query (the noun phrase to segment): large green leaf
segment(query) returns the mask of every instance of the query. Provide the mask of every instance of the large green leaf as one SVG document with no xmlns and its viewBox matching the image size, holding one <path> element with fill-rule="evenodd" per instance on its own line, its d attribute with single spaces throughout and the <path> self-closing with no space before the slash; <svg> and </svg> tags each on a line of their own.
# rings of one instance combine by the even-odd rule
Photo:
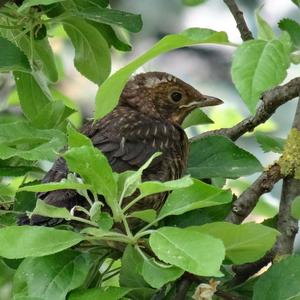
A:
<svg viewBox="0 0 300 300">
<path fill-rule="evenodd" d="M 142 55 L 134 60 L 126 66 L 119 70 L 107 79 L 100 87 L 96 97 L 96 102 L 95 119 L 99 119 L 111 111 L 116 105 L 118 103 L 119 97 L 126 83 L 133 72 L 148 61 L 161 54 L 177 48 L 199 44 L 209 43 L 222 44 L 229 44 L 227 36 L 225 32 L 217 32 L 209 29 L 191 28 L 179 34 L 175 34 L 167 35 L 146 52 Z"/>
<path fill-rule="evenodd" d="M 16 156 L 29 160 L 54 160 L 57 156 L 55 152 L 58 152 L 66 143 L 65 135 L 61 131 L 53 129 L 41 130 L 31 126 L 26 122 L 16 122 L 14 123 L 0 124 L 0 158 L 5 159 Z"/>
<path fill-rule="evenodd" d="M 181 189 L 176 190 L 171 193 L 161 210 L 158 217 L 160 219 L 170 215 L 179 215 L 184 213 L 188 211 L 200 208 L 224 204 L 230 202 L 232 197 L 230 191 L 226 191 L 200 181 L 195 179 L 194 184 L 188 187 Z"/>
<path fill-rule="evenodd" d="M 106 287 L 102 288 L 95 288 L 83 290 L 75 291 L 73 292 L 69 295 L 68 300 L 96 300 L 94 299 L 117 300 L 122 299 L 128 294 L 131 289 L 122 287 Z"/>
<path fill-rule="evenodd" d="M 141 16 L 127 12 L 107 8 L 95 7 L 91 8 L 86 8 L 76 13 L 79 16 L 86 19 L 101 23 L 120 26 L 132 32 L 139 32 L 143 26 Z"/>
<path fill-rule="evenodd" d="M 91 260 L 87 254 L 68 250 L 61 253 L 47 256 L 40 257 L 26 258 L 19 267 L 14 277 L 13 290 L 14 299 L 20 299 L 53 300 L 65 300 L 68 292 L 77 288 L 83 284 L 87 277 L 91 266 Z"/>
<path fill-rule="evenodd" d="M 254 286 L 253 300 L 270 300 L 268 299 L 277 300 L 298 300 L 300 297 L 300 287 L 299 283 L 300 279 L 300 258 L 299 254 L 294 256 L 291 256 L 279 262 L 274 264 L 269 270 L 262 274 Z"/>
<path fill-rule="evenodd" d="M 202 276 L 221 276 L 220 267 L 225 255 L 225 249 L 222 241 L 213 237 L 192 230 L 169 227 L 163 227 L 151 233 L 149 241 L 151 248 L 158 257 L 158 258 L 167 263 L 170 263 L 191 273 Z"/>
<path fill-rule="evenodd" d="M 72 148 L 63 155 L 67 162 L 68 166 L 70 170 L 79 174 L 83 179 L 86 184 L 90 184 L 94 192 L 104 196 L 106 200 L 106 203 L 110 206 L 114 213 L 115 213 L 118 207 L 116 202 L 117 190 L 117 184 L 114 177 L 112 170 L 108 162 L 106 157 L 97 149 L 92 146 L 82 146 L 80 147 Z"/>
<path fill-rule="evenodd" d="M 110 53 L 108 45 L 106 41 L 97 29 L 90 24 L 78 18 L 69 18 L 64 21 L 64 28 L 71 40 L 75 49 L 75 53 L 74 64 L 78 71 L 87 78 L 95 83 L 99 84 L 103 82 L 108 76 L 110 72 L 111 68 L 111 62 Z"/>
<path fill-rule="evenodd" d="M 27 58 L 23 52 L 11 42 L 8 40 L 2 37 L 0 37 L 0 71 L 2 72 L 13 71 L 17 71 L 30 72 L 31 68 Z"/>
<path fill-rule="evenodd" d="M 24 226 L 11 226 L 0 229 L 0 244 L 2 245 L 0 249 L 0 256 L 12 259 L 28 257 L 34 257 L 43 256 L 59 252 L 72 246 L 77 244 L 83 240 L 83 236 L 75 232 L 44 227 Z"/>
<path fill-rule="evenodd" d="M 253 40 L 245 42 L 237 49 L 234 55 L 231 72 L 233 81 L 236 87 L 250 111 L 254 113 L 261 94 L 268 89 L 269 89 L 282 82 L 286 76 L 288 67 L 290 63 L 289 58 L 289 50 L 286 46 L 285 43 L 280 40 L 274 39 L 270 41 L 258 40 Z"/>
<path fill-rule="evenodd" d="M 193 177 L 200 178 L 209 178 L 214 177 L 233 178 L 249 175 L 261 171 L 262 167 L 259 161 L 251 154 L 235 145 L 232 141 L 225 137 L 221 136 L 208 136 L 194 142 L 190 146 L 190 150 L 188 164 L 188 171 Z"/>
<path fill-rule="evenodd" d="M 215 223 L 206 224 L 199 227 L 190 227 L 191 230 L 196 230 L 202 233 L 211 235 L 223 241 L 226 251 L 226 257 L 230 259 L 235 264 L 240 264 L 255 261 L 263 256 L 275 243 L 277 235 L 279 234 L 277 230 L 260 224 L 252 223 L 237 225 L 226 222 L 213 222 Z"/>
</svg>

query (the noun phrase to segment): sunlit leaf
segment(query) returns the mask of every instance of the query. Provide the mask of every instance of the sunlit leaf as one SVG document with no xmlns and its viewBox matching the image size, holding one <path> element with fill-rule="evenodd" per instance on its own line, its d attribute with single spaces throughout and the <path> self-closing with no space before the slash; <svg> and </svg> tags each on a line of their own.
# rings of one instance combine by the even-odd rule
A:
<svg viewBox="0 0 300 300">
<path fill-rule="evenodd" d="M 254 113 L 257 104 L 262 93 L 267 90 L 282 82 L 286 76 L 290 62 L 289 57 L 289 51 L 284 43 L 279 40 L 274 39 L 270 41 L 258 40 L 253 40 L 245 42 L 240 46 L 239 46 L 234 55 L 231 71 L 233 81 L 236 87 L 250 111 Z"/>
<path fill-rule="evenodd" d="M 282 153 L 284 148 L 285 140 L 286 139 L 275 137 L 257 132 L 255 135 L 257 141 L 264 152 L 270 152 Z"/>
<path fill-rule="evenodd" d="M 0 249 L 0 256 L 11 259 L 29 257 L 43 256 L 59 252 L 72 246 L 77 244 L 83 240 L 83 236 L 75 232 L 44 227 L 24 226 L 11 226 L 0 229 L 0 244 L 2 245 Z"/>
<path fill-rule="evenodd" d="M 226 222 L 215 222 L 213 223 L 207 224 L 197 227 L 190 227 L 193 231 L 196 230 L 202 233 L 211 235 L 223 241 L 226 251 L 226 257 L 230 259 L 235 264 L 240 264 L 255 261 L 263 256 L 274 244 L 279 233 L 277 230 L 260 224 L 249 223 L 237 225 Z"/>
<path fill-rule="evenodd" d="M 200 233 L 194 230 L 169 227 L 162 227 L 152 233 L 149 240 L 151 248 L 158 257 L 160 259 L 165 262 L 179 267 L 191 273 L 202 276 L 221 276 L 220 267 L 225 255 L 225 250 L 222 241 L 208 235 Z"/>
</svg>

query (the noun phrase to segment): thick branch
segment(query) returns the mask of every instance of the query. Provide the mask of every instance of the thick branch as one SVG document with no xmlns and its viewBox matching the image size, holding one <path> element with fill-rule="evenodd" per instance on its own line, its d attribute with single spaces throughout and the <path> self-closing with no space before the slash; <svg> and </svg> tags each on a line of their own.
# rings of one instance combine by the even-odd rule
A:
<svg viewBox="0 0 300 300">
<path fill-rule="evenodd" d="M 224 128 L 203 133 L 197 136 L 192 138 L 191 141 L 194 141 L 206 136 L 211 135 L 222 135 L 226 136 L 232 140 L 236 140 L 247 132 L 251 132 L 259 125 L 267 121 L 274 113 L 278 107 L 293 99 L 299 95 L 300 91 L 300 77 L 296 77 L 287 83 L 281 86 L 276 87 L 266 92 L 262 96 L 262 102 L 259 106 L 254 116 L 251 116 L 243 120 L 234 126 L 230 128 Z"/>
<path fill-rule="evenodd" d="M 286 177 L 283 181 L 282 194 L 280 204 L 277 227 L 281 234 L 278 238 L 273 248 L 262 258 L 255 262 L 237 266 L 234 266 L 233 270 L 235 271 L 236 275 L 233 281 L 234 284 L 238 284 L 243 282 L 260 270 L 263 267 L 273 260 L 276 255 L 282 255 L 291 254 L 293 250 L 294 240 L 298 230 L 298 221 L 291 216 L 291 205 L 294 198 L 300 195 L 300 181 L 291 177 Z M 255 197 L 258 201 L 260 195 L 255 192 L 255 189 L 261 190 L 258 181 L 265 174 L 263 173 L 237 200 L 234 204 L 234 208 L 236 203 L 246 217 L 251 211 L 249 204 L 253 206 L 252 210 L 256 204 Z M 280 173 L 280 167 L 275 163 L 269 170 L 269 175 L 265 172 L 266 180 L 271 184 L 267 184 L 268 188 L 272 189 L 273 184 L 274 186 L 273 180 L 279 180 L 282 175 Z M 294 119 L 293 128 L 300 130 L 300 99 L 299 99 Z M 243 219 L 240 215 L 236 215 L 233 208 L 233 212 L 228 216 L 228 220 L 237 223 L 242 221 Z M 247 199 L 248 196 L 251 199 Z"/>
<path fill-rule="evenodd" d="M 237 5 L 234 0 L 223 0 L 226 5 L 227 5 L 235 20 L 237 24 L 237 27 L 240 33 L 242 40 L 245 41 L 252 39 L 253 39 L 253 36 L 247 25 L 242 12 Z"/>
<path fill-rule="evenodd" d="M 293 201 L 296 197 L 300 195 L 300 180 L 290 177 L 286 177 L 283 181 L 282 191 L 280 204 L 278 218 L 278 222 L 277 227 L 281 234 L 278 238 L 276 246 L 278 255 L 292 254 L 293 249 L 294 241 L 296 234 L 298 231 L 298 221 L 291 216 L 291 206 Z M 300 130 L 300 100 L 299 98 L 293 124 L 293 128 Z"/>
<path fill-rule="evenodd" d="M 261 195 L 268 192 L 272 190 L 274 184 L 282 178 L 279 165 L 275 162 L 269 169 L 265 171 L 256 179 L 252 185 L 243 192 L 233 204 L 232 210 L 225 220 L 235 224 L 241 224 L 245 218 L 249 215 L 256 205 Z"/>
</svg>

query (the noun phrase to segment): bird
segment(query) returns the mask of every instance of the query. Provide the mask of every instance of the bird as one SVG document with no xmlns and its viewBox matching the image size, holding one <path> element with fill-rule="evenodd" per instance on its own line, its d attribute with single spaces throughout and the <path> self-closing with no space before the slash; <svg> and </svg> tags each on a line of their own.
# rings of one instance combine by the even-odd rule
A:
<svg viewBox="0 0 300 300">
<path fill-rule="evenodd" d="M 147 72 L 135 75 L 127 82 L 120 96 L 118 104 L 114 110 L 101 119 L 95 122 L 89 121 L 82 127 L 81 132 L 92 140 L 93 145 L 101 151 L 107 158 L 114 172 L 120 173 L 129 170 L 138 170 L 155 152 L 161 152 L 160 156 L 154 159 L 148 168 L 143 171 L 142 181 L 166 181 L 178 179 L 184 175 L 187 163 L 189 142 L 186 134 L 181 125 L 186 116 L 196 108 L 218 105 L 224 102 L 215 97 L 205 95 L 187 83 L 171 74 L 163 72 Z M 48 204 L 60 207 L 64 207 L 70 210 L 76 205 L 82 205 L 84 199 L 74 190 L 59 190 L 37 194 L 39 198 Z M 60 156 L 42 180 L 43 183 L 60 181 L 68 176 L 68 168 L 65 159 Z M 131 210 L 152 209 L 159 211 L 166 199 L 168 193 L 159 193 L 144 198 L 130 208 Z M 24 217 L 19 220 L 19 224 L 54 226 L 58 220 L 35 215 L 30 218 Z M 123 206 L 129 203 L 130 198 L 124 200 Z"/>
</svg>

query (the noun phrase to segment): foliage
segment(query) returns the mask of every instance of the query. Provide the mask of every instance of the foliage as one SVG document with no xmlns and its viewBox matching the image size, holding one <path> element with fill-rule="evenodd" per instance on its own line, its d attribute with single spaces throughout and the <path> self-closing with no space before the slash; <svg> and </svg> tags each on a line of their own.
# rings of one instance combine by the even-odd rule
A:
<svg viewBox="0 0 300 300">
<path fill-rule="evenodd" d="M 5 119 L 1 111 L 0 134 L 0 286 L 4 283 L 12 284 L 12 299 L 68 299 L 72 300 L 95 299 L 171 299 L 177 284 L 184 276 L 198 276 L 207 283 L 212 277 L 220 281 L 221 288 L 230 290 L 227 284 L 233 280 L 233 274 L 228 272 L 228 265 L 250 263 L 262 257 L 275 243 L 278 231 L 266 225 L 254 223 L 236 225 L 224 222 L 235 192 L 225 186 L 227 178 L 238 183 L 238 178 L 262 171 L 263 167 L 256 157 L 224 136 L 207 136 L 191 143 L 186 177 L 166 182 L 142 182 L 142 173 L 160 153 L 156 153 L 138 171 L 127 171 L 120 174 L 113 172 L 105 155 L 73 127 L 72 118 L 77 112 L 76 106 L 57 90 L 57 84 L 61 79 L 57 62 L 48 38 L 58 27 L 63 28 L 74 49 L 74 65 L 81 74 L 99 86 L 95 102 L 95 119 L 101 118 L 113 109 L 118 101 L 121 91 L 133 72 L 153 58 L 178 48 L 207 44 L 235 47 L 231 70 L 233 82 L 250 112 L 254 113 L 262 93 L 279 84 L 285 79 L 290 64 L 295 58 L 294 53 L 299 47 L 299 23 L 287 18 L 279 22 L 281 36 L 277 36 L 257 10 L 256 14 L 258 38 L 236 45 L 230 42 L 226 33 L 204 28 L 189 28 L 180 33 L 166 35 L 146 52 L 110 76 L 112 47 L 122 52 L 131 50 L 131 46 L 119 38 L 120 31 L 139 32 L 142 27 L 141 15 L 111 9 L 108 0 L 26 0 L 22 1 L 8 1 L 0 6 L 0 72 L 12 72 L 22 114 Z M 255 299 L 288 299 L 299 296 L 299 256 L 293 256 L 280 261 L 258 279 L 251 289 Z M 297 132 L 294 128 L 284 147 L 285 140 L 260 133 L 256 134 L 257 141 L 265 152 L 284 153 L 281 162 L 287 175 L 299 174 Z M 51 191 L 60 189 L 75 190 L 86 199 L 86 206 L 74 206 L 71 211 L 46 204 L 36 198 L 34 193 Z M 53 161 L 62 156 L 67 162 L 69 173 L 67 178 L 55 183 L 41 183 L 44 172 L 42 168 L 44 161 Z M 16 218 L 20 213 L 33 214 L 63 220 L 55 228 L 16 225 Z M 146 196 L 166 191 L 171 192 L 160 212 L 151 209 L 131 212 L 130 208 Z M 199 110 L 193 112 L 184 122 L 184 128 L 213 122 L 206 114 Z M 129 224 L 133 217 L 143 221 L 142 227 L 132 229 Z M 295 198 L 292 210 L 293 216 L 299 218 L 299 198 Z M 191 6 L 202 4 L 204 0 L 183 0 L 184 4 Z M 126 207 L 122 205 L 123 199 L 131 194 L 134 198 Z M 246 296 L 245 289 L 236 289 L 239 297 Z M 207 178 L 212 178 L 212 184 L 204 183 Z M 109 208 L 105 212 L 103 201 Z M 298 7 L 300 2 L 292 0 Z"/>
</svg>

